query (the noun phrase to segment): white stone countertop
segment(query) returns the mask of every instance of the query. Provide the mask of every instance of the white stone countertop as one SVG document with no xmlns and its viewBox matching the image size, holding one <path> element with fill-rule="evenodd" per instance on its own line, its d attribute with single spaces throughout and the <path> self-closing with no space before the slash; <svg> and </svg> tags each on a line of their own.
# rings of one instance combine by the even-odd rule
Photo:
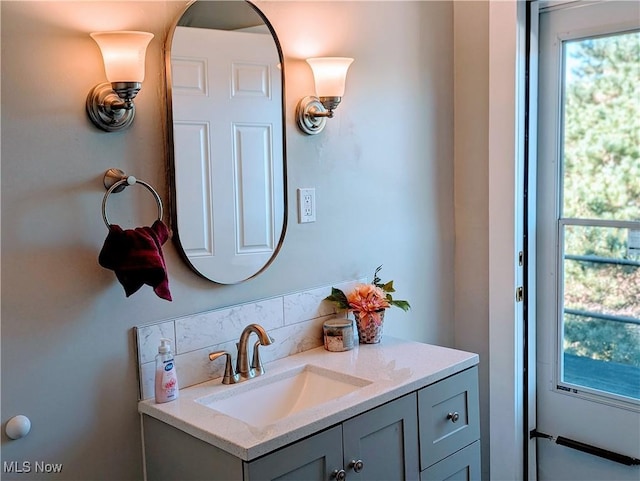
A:
<svg viewBox="0 0 640 481">
<path fill-rule="evenodd" d="M 151 416 L 240 458 L 249 461 L 378 406 L 478 364 L 478 354 L 384 336 L 380 344 L 358 344 L 353 350 L 341 352 L 330 352 L 321 347 L 265 364 L 266 373 L 262 376 L 236 385 L 223 385 L 220 378 L 180 390 L 178 400 L 156 405 L 153 399 L 142 401 L 138 405 L 139 412 Z M 214 410 L 196 401 L 201 398 L 221 393 L 227 398 L 236 389 L 247 390 L 251 384 L 306 365 L 313 365 L 370 381 L 367 385 L 338 398 L 288 416 L 274 423 L 261 427 L 253 426 Z M 260 410 L 260 399 L 256 399 L 255 409 Z"/>
</svg>

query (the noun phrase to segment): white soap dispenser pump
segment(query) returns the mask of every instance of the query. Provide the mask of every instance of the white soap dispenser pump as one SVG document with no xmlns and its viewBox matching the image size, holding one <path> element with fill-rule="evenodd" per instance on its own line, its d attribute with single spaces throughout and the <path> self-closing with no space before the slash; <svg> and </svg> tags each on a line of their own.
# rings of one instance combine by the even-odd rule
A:
<svg viewBox="0 0 640 481">
<path fill-rule="evenodd" d="M 177 377 L 174 358 L 171 348 L 171 339 L 162 338 L 158 351 L 156 358 L 155 389 L 155 399 L 156 403 L 165 403 L 177 399 L 179 394 Z"/>
</svg>

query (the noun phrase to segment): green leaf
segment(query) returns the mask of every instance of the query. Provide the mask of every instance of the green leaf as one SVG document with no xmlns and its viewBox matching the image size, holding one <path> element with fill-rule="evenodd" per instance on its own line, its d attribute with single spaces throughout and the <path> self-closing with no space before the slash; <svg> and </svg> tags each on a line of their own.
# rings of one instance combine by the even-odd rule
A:
<svg viewBox="0 0 640 481">
<path fill-rule="evenodd" d="M 393 281 L 390 281 L 385 284 L 381 286 L 382 290 L 385 292 L 395 292 L 395 290 L 393 286 Z"/>
<path fill-rule="evenodd" d="M 394 300 L 390 302 L 392 303 L 391 304 L 397 307 L 398 307 L 404 311 L 408 311 L 410 308 L 410 303 L 404 300 Z"/>
<path fill-rule="evenodd" d="M 374 273 L 374 278 L 372 282 L 374 285 L 379 287 L 381 279 L 378 276 L 378 272 L 382 269 L 382 265 L 381 265 L 377 267 Z"/>
<path fill-rule="evenodd" d="M 332 287 L 331 294 L 324 299 L 332 302 L 342 309 L 348 309 L 349 305 L 347 297 L 342 290 Z"/>
</svg>

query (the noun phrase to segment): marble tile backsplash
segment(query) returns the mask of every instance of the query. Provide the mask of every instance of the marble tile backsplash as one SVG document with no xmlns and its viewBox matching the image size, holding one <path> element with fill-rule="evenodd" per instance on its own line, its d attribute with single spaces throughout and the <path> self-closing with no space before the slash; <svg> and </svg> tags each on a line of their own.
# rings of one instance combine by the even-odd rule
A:
<svg viewBox="0 0 640 481">
<path fill-rule="evenodd" d="M 155 358 L 161 337 L 171 339 L 175 356 L 179 385 L 183 388 L 222 376 L 224 371 L 224 357 L 212 362 L 208 358 L 210 353 L 219 350 L 226 350 L 233 354 L 235 364 L 236 344 L 242 331 L 248 324 L 257 323 L 263 326 L 275 341 L 272 345 L 261 347 L 261 358 L 266 363 L 317 347 L 322 345 L 322 323 L 335 315 L 332 303 L 322 301 L 331 291 L 332 286 L 348 291 L 355 283 L 366 282 L 364 278 L 300 292 L 191 315 L 175 319 L 134 327 L 139 373 L 140 399 L 154 398 Z"/>
</svg>

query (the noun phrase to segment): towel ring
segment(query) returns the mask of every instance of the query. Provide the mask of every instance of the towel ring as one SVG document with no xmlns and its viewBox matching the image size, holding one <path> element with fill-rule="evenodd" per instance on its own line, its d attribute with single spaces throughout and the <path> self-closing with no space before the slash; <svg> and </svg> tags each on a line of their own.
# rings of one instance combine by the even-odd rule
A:
<svg viewBox="0 0 640 481">
<path fill-rule="evenodd" d="M 111 225 L 107 216 L 106 211 L 107 202 L 108 198 L 111 194 L 120 192 L 130 185 L 139 184 L 146 188 L 154 197 L 156 201 L 158 209 L 158 220 L 162 220 L 163 216 L 163 207 L 161 198 L 152 186 L 145 182 L 137 179 L 133 176 L 128 176 L 121 169 L 110 168 L 105 174 L 103 180 L 104 185 L 107 190 L 104 196 L 102 204 L 102 213 L 103 219 L 107 227 Z"/>
</svg>

